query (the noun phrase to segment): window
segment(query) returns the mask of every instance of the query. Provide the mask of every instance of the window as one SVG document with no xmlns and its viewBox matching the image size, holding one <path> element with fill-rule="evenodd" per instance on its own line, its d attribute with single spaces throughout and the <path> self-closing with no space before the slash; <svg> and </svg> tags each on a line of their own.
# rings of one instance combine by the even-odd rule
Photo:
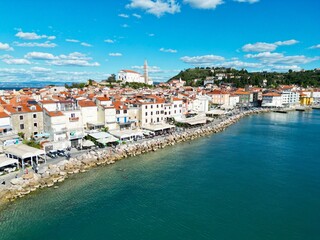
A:
<svg viewBox="0 0 320 240">
<path fill-rule="evenodd" d="M 37 123 L 34 123 L 34 127 L 37 127 L 38 126 Z"/>
<path fill-rule="evenodd" d="M 33 114 L 33 118 L 37 118 L 37 114 Z"/>
<path fill-rule="evenodd" d="M 23 130 L 24 128 L 24 124 L 20 124 L 20 129 Z"/>
<path fill-rule="evenodd" d="M 124 110 L 125 115 L 127 112 L 127 110 Z"/>
<path fill-rule="evenodd" d="M 148 123 L 148 120 L 146 118 L 146 123 Z"/>
<path fill-rule="evenodd" d="M 157 120 L 158 123 L 160 121 L 158 117 Z"/>
<path fill-rule="evenodd" d="M 182 104 L 179 104 L 179 107 L 182 107 Z"/>
<path fill-rule="evenodd" d="M 157 105 L 157 108 L 159 108 L 159 105 Z"/>
<path fill-rule="evenodd" d="M 151 108 L 153 108 L 153 105 L 151 105 Z"/>
<path fill-rule="evenodd" d="M 71 113 L 71 118 L 75 118 L 75 113 Z"/>
<path fill-rule="evenodd" d="M 20 120 L 23 120 L 23 115 L 20 115 Z"/>
<path fill-rule="evenodd" d="M 34 132 L 33 134 L 34 136 L 38 134 L 38 132 Z"/>
<path fill-rule="evenodd" d="M 147 109 L 147 106 L 145 106 L 145 109 Z"/>
<path fill-rule="evenodd" d="M 149 114 L 146 112 L 145 115 L 146 116 Z"/>
<path fill-rule="evenodd" d="M 153 112 L 151 112 L 151 115 L 153 115 Z"/>
<path fill-rule="evenodd" d="M 117 109 L 116 114 L 120 114 L 120 110 L 118 110 Z"/>
</svg>

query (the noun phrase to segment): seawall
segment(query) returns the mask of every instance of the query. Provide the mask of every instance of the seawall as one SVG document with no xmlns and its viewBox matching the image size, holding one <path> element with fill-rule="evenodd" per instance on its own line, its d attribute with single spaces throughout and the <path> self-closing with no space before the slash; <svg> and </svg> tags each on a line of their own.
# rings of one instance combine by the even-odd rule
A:
<svg viewBox="0 0 320 240">
<path fill-rule="evenodd" d="M 50 164 L 40 169 L 37 174 L 33 173 L 26 174 L 19 178 L 12 179 L 7 187 L 0 189 L 0 205 L 9 202 L 14 201 L 42 188 L 52 187 L 66 180 L 69 176 L 73 174 L 85 172 L 94 167 L 113 164 L 120 160 L 128 157 L 135 156 L 164 148 L 168 146 L 172 146 L 178 143 L 193 140 L 205 136 L 224 131 L 228 127 L 238 121 L 242 118 L 249 115 L 270 112 L 268 109 L 261 109 L 257 110 L 250 110 L 231 117 L 215 125 L 211 123 L 198 128 L 188 129 L 182 132 L 177 132 L 170 135 L 155 139 L 148 140 L 141 143 L 137 143 L 121 145 L 114 149 L 103 149 L 93 150 L 76 157 L 69 160 L 63 160 L 56 164 Z"/>
</svg>

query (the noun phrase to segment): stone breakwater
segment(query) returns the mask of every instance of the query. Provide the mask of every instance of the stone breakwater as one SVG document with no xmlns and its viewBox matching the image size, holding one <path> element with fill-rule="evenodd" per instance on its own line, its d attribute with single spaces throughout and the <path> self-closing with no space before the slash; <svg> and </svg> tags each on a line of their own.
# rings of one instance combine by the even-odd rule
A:
<svg viewBox="0 0 320 240">
<path fill-rule="evenodd" d="M 146 141 L 139 143 L 120 145 L 117 148 L 105 150 L 106 149 L 93 150 L 76 157 L 69 160 L 63 160 L 56 164 L 52 164 L 41 168 L 39 172 L 26 174 L 19 178 L 15 178 L 10 181 L 11 185 L 0 190 L 0 203 L 13 201 L 39 189 L 48 187 L 52 187 L 56 188 L 58 183 L 65 181 L 69 176 L 73 174 L 85 172 L 89 169 L 97 166 L 113 164 L 121 159 L 146 153 L 174 145 L 180 142 L 184 142 L 194 140 L 194 139 L 223 131 L 228 127 L 238 121 L 243 117 L 248 115 L 261 113 L 270 111 L 271 110 L 259 109 L 244 112 L 231 117 L 217 124 L 208 124 L 199 128 L 189 129 L 156 139 Z"/>
</svg>

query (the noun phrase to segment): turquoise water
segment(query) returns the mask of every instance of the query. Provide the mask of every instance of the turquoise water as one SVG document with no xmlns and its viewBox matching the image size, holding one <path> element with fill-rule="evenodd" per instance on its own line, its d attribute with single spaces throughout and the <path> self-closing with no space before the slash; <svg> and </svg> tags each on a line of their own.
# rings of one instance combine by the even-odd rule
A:
<svg viewBox="0 0 320 240">
<path fill-rule="evenodd" d="M 26 197 L 12 204 L 0 212 L 0 239 L 118 239 L 242 239 L 246 240 L 251 239 L 320 239 L 320 158 L 318 153 L 320 140 L 320 111 L 301 113 L 295 112 L 288 114 L 272 113 L 263 115 L 247 117 L 229 128 L 224 132 L 188 143 L 181 144 L 153 153 L 124 160 L 114 165 L 95 169 L 87 173 L 77 175 L 60 185 L 59 189 L 46 189 Z"/>
</svg>

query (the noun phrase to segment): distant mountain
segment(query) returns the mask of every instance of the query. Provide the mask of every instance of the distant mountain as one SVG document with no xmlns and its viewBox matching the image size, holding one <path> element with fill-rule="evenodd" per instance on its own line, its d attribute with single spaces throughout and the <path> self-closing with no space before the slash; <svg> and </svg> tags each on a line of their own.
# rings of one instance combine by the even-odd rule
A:
<svg viewBox="0 0 320 240">
<path fill-rule="evenodd" d="M 0 82 L 0 89 L 13 89 L 18 90 L 24 88 L 42 88 L 49 85 L 62 86 L 66 85 L 65 84 L 65 82 L 56 82 L 52 81 L 48 82 L 30 81 L 31 82 Z M 67 84 L 71 84 L 71 82 L 66 82 Z"/>
</svg>

